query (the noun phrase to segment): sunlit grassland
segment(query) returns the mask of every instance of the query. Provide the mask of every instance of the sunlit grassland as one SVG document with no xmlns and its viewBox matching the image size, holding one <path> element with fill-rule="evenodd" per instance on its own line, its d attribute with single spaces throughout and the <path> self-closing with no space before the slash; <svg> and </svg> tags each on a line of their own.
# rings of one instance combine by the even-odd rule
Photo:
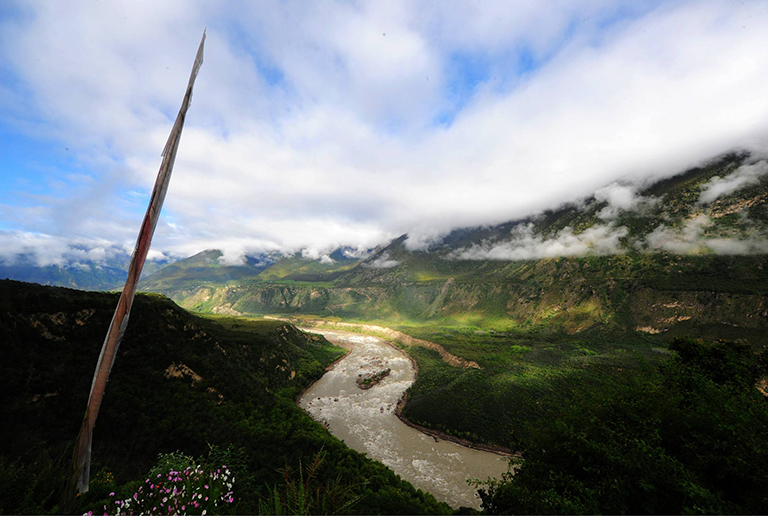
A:
<svg viewBox="0 0 768 516">
<path fill-rule="evenodd" d="M 419 282 L 440 281 L 445 281 L 453 276 L 447 273 L 442 273 L 434 271 L 416 271 L 414 274 L 414 279 Z"/>
<path fill-rule="evenodd" d="M 348 270 L 353 266 L 355 262 L 340 265 L 336 264 L 326 264 L 316 260 L 308 260 L 299 256 L 285 257 L 268 267 L 259 274 L 258 278 L 262 281 L 279 280 L 284 279 L 291 275 L 303 275 L 344 271 Z"/>
<path fill-rule="evenodd" d="M 503 445 L 515 447 L 517 437 L 524 437 L 526 425 L 533 421 L 557 416 L 569 402 L 573 394 L 587 385 L 603 386 L 608 390 L 626 374 L 633 374 L 652 363 L 662 360 L 663 354 L 653 350 L 652 340 L 611 344 L 600 340 L 576 339 L 566 334 L 541 336 L 523 333 L 499 335 L 447 328 L 434 329 L 398 327 L 401 331 L 442 344 L 449 352 L 479 363 L 482 369 L 461 369 L 449 366 L 434 351 L 417 347 L 407 350 L 416 359 L 419 369 L 419 378 L 410 390 L 405 416 L 426 426 Z"/>
<path fill-rule="evenodd" d="M 482 318 L 470 317 L 438 323 L 419 321 L 368 321 L 303 315 L 293 317 L 299 324 L 314 325 L 323 320 L 324 327 L 377 334 L 369 327 L 363 329 L 363 324 L 375 324 L 388 327 L 416 338 L 438 343 L 452 354 L 478 363 L 482 369 L 463 369 L 446 364 L 435 350 L 396 343 L 416 360 L 419 371 L 417 380 L 409 391 L 404 414 L 414 422 L 458 436 L 514 447 L 517 439 L 524 436 L 526 426 L 533 421 L 554 417 L 566 407 L 574 395 L 588 386 L 611 390 L 625 378 L 667 358 L 665 336 L 613 331 L 607 326 L 573 334 L 544 320 L 539 324 L 514 325 L 502 320 L 491 321 Z M 333 325 L 340 322 L 358 326 Z M 481 322 L 484 326 L 476 326 L 468 323 Z"/>
</svg>

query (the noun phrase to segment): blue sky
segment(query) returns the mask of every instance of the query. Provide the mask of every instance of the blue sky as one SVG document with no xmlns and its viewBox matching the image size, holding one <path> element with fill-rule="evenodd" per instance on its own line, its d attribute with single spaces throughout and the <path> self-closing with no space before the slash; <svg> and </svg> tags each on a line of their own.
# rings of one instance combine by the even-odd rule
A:
<svg viewBox="0 0 768 516">
<path fill-rule="evenodd" d="M 768 55 L 768 2 L 622 2 L 606 1 L 514 2 L 227 2 L 84 2 L 4 2 L 0 9 L 0 214 L 1 260 L 20 252 L 38 252 L 41 262 L 59 260 L 69 244 L 130 249 L 148 199 L 163 147 L 179 105 L 202 29 L 207 26 L 206 62 L 201 70 L 154 250 L 184 256 L 207 248 L 220 247 L 232 261 L 246 252 L 307 249 L 319 257 L 341 245 L 369 248 L 408 231 L 415 246 L 455 227 L 502 222 L 587 195 L 617 179 L 640 180 L 668 175 L 737 147 L 764 150 L 768 128 Z"/>
</svg>

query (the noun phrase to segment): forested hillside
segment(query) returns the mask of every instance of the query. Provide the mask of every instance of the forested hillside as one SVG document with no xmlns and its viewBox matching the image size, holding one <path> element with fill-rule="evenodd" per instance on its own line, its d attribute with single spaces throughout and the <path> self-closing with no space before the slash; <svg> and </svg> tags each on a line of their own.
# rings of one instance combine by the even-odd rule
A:
<svg viewBox="0 0 768 516">
<path fill-rule="evenodd" d="M 608 384 L 582 386 L 571 400 L 550 418 L 528 421 L 529 430 L 519 444 L 524 450 L 518 471 L 501 481 L 486 483 L 482 496 L 484 508 L 491 514 L 763 514 L 768 505 L 768 353 L 755 354 L 747 345 L 723 342 L 705 343 L 675 338 L 670 347 L 674 358 L 660 366 L 644 368 Z"/>
<path fill-rule="evenodd" d="M 182 454 L 196 459 L 198 464 L 227 465 L 236 479 L 231 502 L 217 511 L 241 514 L 280 510 L 367 513 L 423 513 L 446 512 L 450 509 L 399 479 L 388 469 L 347 448 L 296 406 L 293 398 L 343 352 L 320 337 L 306 335 L 285 322 L 195 318 L 161 295 L 139 295 L 113 370 L 94 435 L 91 491 L 77 502 L 81 512 L 132 497 L 148 472 L 170 464 L 178 467 Z M 4 413 L 0 434 L 0 479 L 4 492 L 0 502 L 1 513 L 50 513 L 58 510 L 70 465 L 72 448 L 84 410 L 96 360 L 118 296 L 0 280 L 0 344 L 3 356 L 0 373 L 5 383 L 0 398 Z M 306 494 L 302 509 L 291 505 L 299 482 Z M 158 460 L 158 455 L 179 451 L 177 455 Z"/>
</svg>

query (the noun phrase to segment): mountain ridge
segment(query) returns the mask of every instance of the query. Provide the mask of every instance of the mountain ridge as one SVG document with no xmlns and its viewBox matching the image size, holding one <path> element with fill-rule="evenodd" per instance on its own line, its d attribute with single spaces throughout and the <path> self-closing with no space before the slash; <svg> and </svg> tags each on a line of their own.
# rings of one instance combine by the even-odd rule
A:
<svg viewBox="0 0 768 516">
<path fill-rule="evenodd" d="M 768 254 L 768 161 L 745 152 L 733 152 L 675 176 L 641 184 L 618 182 L 601 187 L 593 195 L 531 216 L 494 225 L 456 229 L 428 242 L 405 234 L 363 254 L 342 248 L 319 258 L 317 253 L 303 251 L 292 254 L 261 253 L 231 264 L 219 250 L 206 250 L 161 268 L 141 280 L 139 289 L 166 294 L 187 309 L 236 315 L 307 314 L 392 323 L 421 320 L 453 325 L 470 324 L 482 329 L 552 324 L 560 330 L 575 333 L 598 327 L 613 331 L 670 334 L 690 330 L 712 338 L 732 337 L 765 340 L 757 335 L 765 327 L 766 261 Z"/>
<path fill-rule="evenodd" d="M 742 338 L 762 343 L 768 317 L 764 297 L 768 292 L 768 243 L 768 163 L 745 153 L 732 153 L 679 175 L 643 186 L 615 183 L 598 190 L 593 196 L 537 215 L 493 226 L 457 229 L 423 248 L 410 249 L 407 234 L 371 251 L 367 257 L 338 266 L 317 264 L 314 274 L 295 273 L 310 260 L 296 256 L 280 275 L 223 283 L 207 278 L 196 284 L 184 278 L 159 290 L 190 310 L 239 314 L 308 314 L 383 322 L 428 321 L 450 324 L 471 324 L 483 328 L 551 326 L 575 334 L 593 328 L 650 335 L 691 333 L 712 338 Z M 703 203 L 702 196 L 717 188 L 720 194 Z M 151 289 L 153 275 L 143 285 Z"/>
</svg>

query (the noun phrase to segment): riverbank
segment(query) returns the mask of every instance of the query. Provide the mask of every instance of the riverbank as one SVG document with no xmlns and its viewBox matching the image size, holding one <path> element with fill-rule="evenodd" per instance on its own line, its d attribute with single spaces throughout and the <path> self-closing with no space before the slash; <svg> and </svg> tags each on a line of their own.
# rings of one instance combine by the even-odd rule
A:
<svg viewBox="0 0 768 516">
<path fill-rule="evenodd" d="M 323 374 L 335 368 L 336 365 L 349 356 L 353 346 L 346 343 L 342 344 L 338 343 L 332 343 L 346 350 L 346 352 L 327 366 Z M 308 390 L 312 388 L 322 377 L 322 374 L 321 377 L 313 381 L 302 389 L 299 392 L 294 398 L 295 404 L 300 407 L 299 403 Z M 296 327 L 301 331 L 306 331 L 312 333 L 310 328 L 306 328 Z M 327 424 L 321 422 L 324 427 L 328 428 Z"/>
<path fill-rule="evenodd" d="M 508 456 L 481 449 L 471 443 L 442 439 L 405 423 L 396 415 L 397 405 L 405 399 L 405 394 L 416 378 L 416 368 L 410 356 L 397 346 L 381 337 L 335 330 L 312 329 L 334 343 L 353 347 L 348 356 L 323 375 L 299 400 L 299 406 L 316 420 L 324 423 L 331 433 L 350 448 L 384 464 L 402 478 L 454 508 L 469 507 L 479 510 L 481 504 L 476 486 L 466 480 L 502 479 L 509 469 Z M 360 375 L 375 374 L 389 368 L 391 373 L 376 387 L 369 389 L 360 389 L 355 382 Z"/>
<path fill-rule="evenodd" d="M 470 440 L 451 435 L 439 430 L 435 430 L 412 422 L 403 415 L 403 410 L 407 402 L 408 392 L 406 391 L 397 403 L 394 413 L 399 420 L 411 428 L 431 437 L 437 441 L 442 440 L 454 443 L 467 448 L 491 453 L 505 457 L 521 457 L 520 452 L 516 452 L 510 448 L 499 445 L 474 442 Z M 379 338 L 386 344 L 408 359 L 412 366 L 414 373 L 414 382 L 418 380 L 418 365 L 415 359 L 391 341 L 379 335 L 370 335 Z M 325 371 L 331 371 L 338 363 L 349 355 L 353 345 L 339 338 L 340 342 L 333 342 L 334 344 L 347 349 L 347 353 L 328 366 Z M 308 389 L 312 387 L 320 379 L 318 379 L 303 390 L 295 399 L 297 405 Z M 311 332 L 324 324 L 316 326 L 308 326 L 298 327 L 301 331 Z M 346 330 L 338 330 L 334 328 L 328 330 L 342 333 Z M 349 325 L 358 327 L 374 325 Z M 358 332 L 358 334 L 369 335 L 366 333 Z M 383 327 L 374 326 L 379 330 Z M 339 325 L 345 323 L 333 323 Z M 394 333 L 402 333 L 389 330 Z M 327 428 L 327 424 L 323 423 Z"/>
<path fill-rule="evenodd" d="M 467 448 L 483 451 L 506 457 L 522 457 L 521 452 L 516 452 L 510 448 L 505 447 L 498 445 L 479 443 L 466 439 L 453 436 L 438 430 L 434 430 L 412 422 L 405 417 L 402 412 L 407 402 L 407 392 L 396 407 L 395 415 L 406 425 L 427 435 L 433 437 L 436 441 L 443 440 L 451 442 Z"/>
<path fill-rule="evenodd" d="M 353 323 L 308 319 L 297 319 L 289 317 L 264 316 L 265 319 L 281 320 L 309 328 L 324 328 L 331 330 L 343 331 L 379 337 L 385 340 L 397 342 L 409 346 L 419 346 L 436 351 L 441 357 L 443 361 L 454 367 L 469 369 L 483 369 L 478 363 L 455 355 L 449 352 L 442 346 L 434 342 L 416 338 L 396 330 L 382 326 L 362 323 Z"/>
</svg>

